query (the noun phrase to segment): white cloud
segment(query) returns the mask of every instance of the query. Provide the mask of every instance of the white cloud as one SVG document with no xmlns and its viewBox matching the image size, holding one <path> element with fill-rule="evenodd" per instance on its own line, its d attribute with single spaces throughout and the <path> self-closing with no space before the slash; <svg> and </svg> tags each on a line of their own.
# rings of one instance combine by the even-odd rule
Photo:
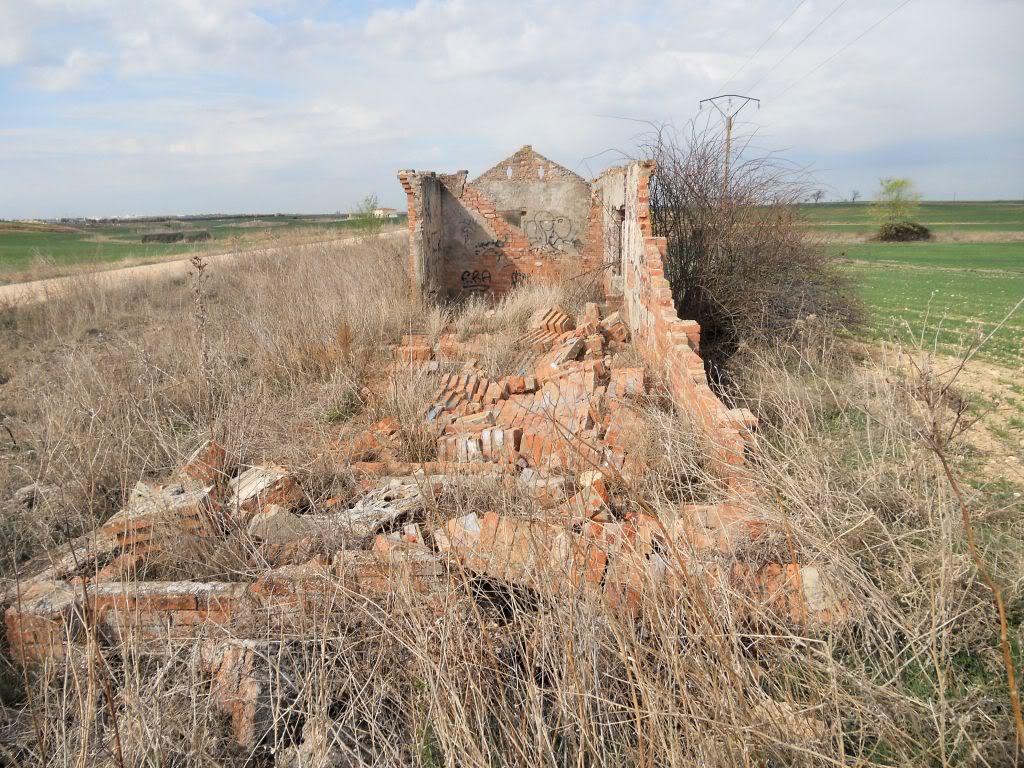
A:
<svg viewBox="0 0 1024 768">
<path fill-rule="evenodd" d="M 54 179 L 90 172 L 98 158 L 112 159 L 110 195 L 142 178 L 155 207 L 169 196 L 183 195 L 182 210 L 212 198 L 216 208 L 338 208 L 337 196 L 356 198 L 372 186 L 390 203 L 402 194 L 392 178 L 395 168 L 426 164 L 440 170 L 482 168 L 526 142 L 583 173 L 599 170 L 602 160 L 580 162 L 607 149 L 630 150 L 644 124 L 605 116 L 683 123 L 695 113 L 699 99 L 715 94 L 792 8 L 791 0 L 756 3 L 640 0 L 527 0 L 419 0 L 404 8 L 380 8 L 350 17 L 344 8 L 295 0 L 0 0 L 0 72 L 6 73 L 5 121 L 19 131 L 0 133 L 0 176 L 32 158 L 39 198 L 77 190 Z M 753 144 L 765 150 L 786 149 L 820 169 L 826 184 L 867 189 L 894 158 L 912 161 L 926 191 L 947 189 L 953 176 L 976 195 L 1018 193 L 1024 107 L 1013 98 L 1021 80 L 1014 52 L 1024 10 L 1020 0 L 915 0 L 817 72 L 811 71 L 896 6 L 900 0 L 863 0 L 845 5 L 776 68 L 771 68 L 835 6 L 831 0 L 809 0 L 727 87 L 743 93 L 757 81 L 762 110 L 744 112 L 739 131 L 758 131 Z M 992 149 L 967 165 L 948 154 L 969 142 Z M 24 190 L 8 198 L 0 189 L 0 217 L 27 203 Z M 34 96 L 34 104 L 19 111 L 20 96 Z"/>
<path fill-rule="evenodd" d="M 45 91 L 60 91 L 69 89 L 78 85 L 86 78 L 101 69 L 109 58 L 104 54 L 94 53 L 76 48 L 69 52 L 61 63 L 54 65 L 33 66 L 28 69 L 28 76 L 33 85 Z"/>
</svg>

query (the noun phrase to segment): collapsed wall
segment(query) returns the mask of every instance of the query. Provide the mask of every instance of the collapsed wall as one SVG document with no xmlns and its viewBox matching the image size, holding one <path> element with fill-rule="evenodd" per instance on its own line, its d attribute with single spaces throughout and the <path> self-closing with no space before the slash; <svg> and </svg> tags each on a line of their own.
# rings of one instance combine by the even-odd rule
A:
<svg viewBox="0 0 1024 768">
<path fill-rule="evenodd" d="M 526 146 L 469 182 L 467 170 L 448 175 L 403 170 L 398 175 L 407 193 L 409 207 L 411 288 L 414 299 L 430 302 L 476 292 L 498 297 L 526 280 L 549 280 L 601 270 L 607 299 L 622 304 L 625 319 L 649 366 L 664 379 L 678 408 L 690 416 L 695 428 L 708 439 L 710 464 L 717 475 L 740 490 L 741 471 L 754 420 L 748 410 L 727 408 L 709 387 L 700 350 L 700 325 L 677 316 L 664 268 L 666 239 L 653 236 L 649 206 L 649 187 L 654 163 L 635 162 L 608 170 L 591 183 Z"/>
<path fill-rule="evenodd" d="M 665 275 L 666 238 L 653 236 L 649 205 L 649 185 L 655 164 L 648 162 L 632 162 L 628 166 L 609 169 L 594 182 L 594 194 L 599 203 L 603 239 L 606 293 L 621 297 L 624 316 L 647 365 L 663 379 L 676 405 L 707 439 L 711 468 L 737 492 L 743 487 L 742 468 L 755 419 L 747 409 L 729 409 L 709 387 L 703 361 L 699 355 L 700 327 L 696 320 L 681 320 L 675 310 L 671 287 Z"/>
</svg>

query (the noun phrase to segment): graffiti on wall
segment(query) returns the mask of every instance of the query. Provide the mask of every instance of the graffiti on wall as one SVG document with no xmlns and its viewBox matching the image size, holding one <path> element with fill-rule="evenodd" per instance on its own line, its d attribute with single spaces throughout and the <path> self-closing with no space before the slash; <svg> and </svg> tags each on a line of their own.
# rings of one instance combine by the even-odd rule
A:
<svg viewBox="0 0 1024 768">
<path fill-rule="evenodd" d="M 542 210 L 534 213 L 528 217 L 524 226 L 526 234 L 532 247 L 542 250 L 553 250 L 561 252 L 579 252 L 584 246 L 577 236 L 575 222 L 569 217 L 549 211 Z"/>
<path fill-rule="evenodd" d="M 513 262 L 504 251 L 502 241 L 487 241 L 477 243 L 472 249 L 473 254 L 471 266 L 462 270 L 459 276 L 462 291 L 476 293 L 486 292 L 507 287 L 516 274 Z"/>
<path fill-rule="evenodd" d="M 491 290 L 491 282 L 492 276 L 490 270 L 485 269 L 481 270 L 464 270 L 461 275 L 462 290 L 468 292 L 485 292 Z"/>
</svg>

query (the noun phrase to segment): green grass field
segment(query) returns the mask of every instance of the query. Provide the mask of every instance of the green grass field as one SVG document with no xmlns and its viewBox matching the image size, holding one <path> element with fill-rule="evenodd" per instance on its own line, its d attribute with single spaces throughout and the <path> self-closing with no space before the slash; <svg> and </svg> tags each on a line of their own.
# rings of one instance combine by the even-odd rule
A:
<svg viewBox="0 0 1024 768">
<path fill-rule="evenodd" d="M 959 231 L 970 232 L 1024 232 L 1024 201 L 1000 202 L 923 202 L 917 220 L 937 232 Z M 872 215 L 872 206 L 870 202 L 852 203 L 825 203 L 801 206 L 801 213 L 814 229 L 826 232 L 869 234 L 876 228 Z"/>
<path fill-rule="evenodd" d="M 980 353 L 982 357 L 1009 367 L 1024 365 L 1024 309 L 1018 309 L 1000 329 L 995 330 L 1024 294 L 1024 260 L 1017 271 L 983 271 L 940 269 L 906 269 L 863 262 L 853 262 L 851 272 L 871 312 L 871 328 L 880 336 L 924 343 L 950 355 L 992 334 Z"/>
<path fill-rule="evenodd" d="M 205 245 L 141 243 L 118 239 L 98 240 L 89 233 L 41 232 L 0 232 L 0 272 L 19 272 L 29 269 L 37 259 L 41 258 L 59 265 L 67 266 L 85 263 L 99 263 L 119 261 L 128 258 L 159 258 L 172 254 L 187 253 L 197 249 L 203 249 Z"/>
<path fill-rule="evenodd" d="M 929 226 L 937 234 L 963 232 L 965 240 L 894 244 L 867 241 L 876 227 L 870 202 L 817 204 L 800 207 L 813 232 L 863 235 L 863 242 L 833 242 L 825 247 L 843 261 L 869 310 L 871 332 L 878 337 L 926 346 L 945 354 L 957 354 L 985 339 L 979 357 L 1014 369 L 1024 364 L 1024 308 L 1011 312 L 1024 295 L 1024 242 L 1017 233 L 1024 232 L 1024 202 L 922 202 L 916 220 Z"/>
<path fill-rule="evenodd" d="M 0 222 L 0 282 L 13 282 L 42 261 L 50 266 L 49 273 L 60 274 L 63 270 L 86 264 L 102 265 L 129 259 L 145 261 L 157 261 L 171 256 L 244 247 L 272 233 L 292 232 L 310 234 L 316 231 L 341 231 L 354 229 L 358 224 L 353 220 L 324 215 L 273 215 L 258 217 L 220 217 L 100 223 L 62 227 L 21 227 Z M 210 240 L 197 243 L 144 243 L 140 240 L 145 233 L 201 230 L 210 233 Z"/>
<path fill-rule="evenodd" d="M 1024 242 L 960 243 L 934 243 L 926 242 L 897 244 L 884 243 L 836 244 L 829 247 L 837 254 L 848 259 L 888 266 L 955 269 L 960 270 L 998 270 L 1010 272 L 1024 272 Z"/>
</svg>

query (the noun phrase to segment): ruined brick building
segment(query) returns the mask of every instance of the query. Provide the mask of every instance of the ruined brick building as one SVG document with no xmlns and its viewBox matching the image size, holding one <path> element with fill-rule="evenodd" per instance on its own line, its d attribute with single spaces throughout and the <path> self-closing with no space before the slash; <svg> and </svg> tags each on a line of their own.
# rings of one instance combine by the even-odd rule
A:
<svg viewBox="0 0 1024 768">
<path fill-rule="evenodd" d="M 727 587 L 797 623 L 843 620 L 851 608 L 813 564 L 745 562 L 739 544 L 764 537 L 777 524 L 763 518 L 746 464 L 754 445 L 754 420 L 748 411 L 728 408 L 709 388 L 699 351 L 700 326 L 677 315 L 664 271 L 665 240 L 652 234 L 648 192 L 653 165 L 639 162 L 612 168 L 590 182 L 526 147 L 470 182 L 467 173 L 401 172 L 399 178 L 408 195 L 410 291 L 415 302 L 436 302 L 478 292 L 498 297 L 519 283 L 601 272 L 606 304 L 588 303 L 578 319 L 553 306 L 540 311 L 517 344 L 535 355 L 518 375 L 492 378 L 476 365 L 476 339 L 409 334 L 391 351 L 390 375 L 402 376 L 415 366 L 436 379 L 437 391 L 419 416 L 436 438 L 436 452 L 428 461 L 400 461 L 402 429 L 393 419 L 347 426 L 323 448 L 322 459 L 352 476 L 358 497 L 316 501 L 303 492 L 301 471 L 274 465 L 244 465 L 211 440 L 164 483 L 140 482 L 126 497 L 125 507 L 100 527 L 28 565 L 3 598 L 8 648 L 22 662 L 63 665 L 93 651 L 165 654 L 196 645 L 198 671 L 215 707 L 230 718 L 235 739 L 248 750 L 266 741 L 273 730 L 277 692 L 261 659 L 276 658 L 284 642 L 316 637 L 350 614 L 354 605 L 393 611 L 400 593 L 416 604 L 443 606 L 448 595 L 468 595 L 467 579 L 481 578 L 601 602 L 620 612 L 640 611 L 650 591 L 680 593 L 695 575 L 710 588 Z M 630 482 L 646 471 L 628 438 L 644 440 L 642 410 L 651 377 L 664 387 L 674 409 L 703 445 L 711 482 L 706 503 L 648 512 L 629 493 Z M 460 509 L 459 517 L 439 518 L 437 509 L 468 477 L 511 489 L 532 501 L 515 509 Z M 240 541 L 252 556 L 252 572 L 218 581 L 179 579 L 183 554 L 234 551 Z M 621 353 L 631 344 L 645 361 L 641 368 Z"/>
<path fill-rule="evenodd" d="M 466 170 L 451 174 L 406 170 L 398 173 L 408 198 L 411 292 L 415 301 L 437 301 L 479 292 L 499 296 L 523 281 L 564 279 L 601 269 L 607 300 L 621 305 L 629 329 L 651 368 L 663 375 L 679 405 L 693 414 L 712 440 L 724 476 L 732 475 L 727 466 L 743 463 L 744 435 L 752 424 L 749 412 L 727 409 L 709 388 L 699 353 L 700 325 L 677 317 L 663 267 L 666 241 L 652 235 L 648 191 L 653 164 L 640 162 L 611 168 L 591 182 L 525 146 L 470 182 Z"/>
</svg>

